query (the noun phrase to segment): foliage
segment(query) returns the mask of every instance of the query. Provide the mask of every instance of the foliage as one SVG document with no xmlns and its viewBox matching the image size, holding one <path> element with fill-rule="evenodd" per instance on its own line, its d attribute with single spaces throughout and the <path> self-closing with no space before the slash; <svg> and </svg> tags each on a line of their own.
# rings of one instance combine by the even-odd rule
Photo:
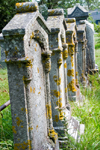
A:
<svg viewBox="0 0 100 150">
<path fill-rule="evenodd" d="M 85 149 L 88 150 L 99 150 L 100 148 L 100 139 L 99 141 L 100 135 L 100 103 L 100 91 L 99 93 L 100 85 L 100 78 L 98 78 L 98 74 L 94 75 L 90 75 L 88 76 L 90 83 L 91 86 L 86 88 L 81 88 L 81 91 L 84 96 L 85 96 L 85 101 L 84 99 L 83 105 L 76 105 L 75 103 L 71 103 L 72 109 L 72 115 L 76 117 L 77 117 L 80 122 L 80 123 L 85 124 L 85 131 L 84 135 L 82 135 L 79 143 L 74 143 L 74 144 L 77 148 L 77 150 Z"/>
<path fill-rule="evenodd" d="M 3 28 L 11 19 L 15 14 L 16 12 L 15 8 L 15 4 L 19 2 L 24 2 L 28 0 L 0 0 L 0 32 L 1 32 Z"/>
</svg>

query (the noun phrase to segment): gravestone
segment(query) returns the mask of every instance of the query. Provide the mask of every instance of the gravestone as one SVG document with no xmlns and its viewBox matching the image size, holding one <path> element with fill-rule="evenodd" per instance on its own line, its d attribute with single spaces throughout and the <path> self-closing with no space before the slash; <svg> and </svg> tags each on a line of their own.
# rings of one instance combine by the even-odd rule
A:
<svg viewBox="0 0 100 150">
<path fill-rule="evenodd" d="M 76 91 L 77 91 L 75 87 L 75 84 L 78 84 L 74 82 L 78 81 L 77 78 L 77 64 L 76 66 L 77 62 L 76 64 L 75 61 L 77 57 L 77 51 L 76 53 L 77 49 L 75 52 L 75 46 L 76 48 L 75 44 L 75 40 L 77 43 L 76 32 L 76 22 L 75 18 L 69 18 L 67 19 L 66 17 L 66 23 L 67 27 L 66 34 L 66 42 L 68 45 L 68 51 L 67 66 L 67 72 L 68 88 L 68 96 L 69 100 L 76 101 Z"/>
<path fill-rule="evenodd" d="M 4 39 L 2 33 L 0 35 L 0 51 L 1 55 L 0 62 L 0 68 L 4 69 L 5 67 L 6 69 L 6 63 L 1 60 L 4 60 L 5 58 L 5 52 L 4 43 L 3 45 Z"/>
<path fill-rule="evenodd" d="M 51 10 L 48 10 L 48 14 L 47 23 L 49 28 L 51 29 L 51 33 L 49 37 L 49 42 L 50 50 L 52 51 L 51 62 L 50 81 L 51 98 L 52 104 L 52 110 L 53 124 L 54 128 L 58 133 L 60 140 L 61 144 L 65 138 L 64 139 L 65 134 L 64 125 L 62 121 L 64 120 L 64 118 L 68 121 L 69 121 L 71 113 L 70 110 L 70 106 L 68 102 L 67 82 L 67 65 L 66 60 L 68 56 L 68 46 L 66 43 L 66 39 L 65 32 L 67 28 L 66 29 L 66 24 L 64 18 L 64 13 L 62 9 L 55 9 Z"/>
<path fill-rule="evenodd" d="M 76 19 L 77 26 L 79 24 L 80 20 L 85 20 L 86 26 L 86 37 L 87 41 L 86 56 L 86 72 L 84 73 L 94 73 L 99 70 L 96 69 L 95 59 L 95 55 L 94 42 L 94 28 L 93 24 L 92 24 L 87 21 L 88 15 L 89 17 L 88 12 L 88 10 L 87 10 L 82 6 L 78 3 L 77 2 L 76 6 L 72 7 L 74 8 L 69 8 L 68 11 L 68 17 L 71 18 L 75 17 Z"/>
<path fill-rule="evenodd" d="M 86 83 L 86 76 L 85 78 L 86 70 L 86 46 L 87 42 L 86 37 L 86 25 L 85 21 L 83 21 L 81 20 L 78 25 L 77 27 L 77 31 L 78 45 L 78 73 L 80 81 L 83 83 L 84 86 Z"/>
<path fill-rule="evenodd" d="M 49 50 L 48 35 L 50 31 L 45 22 L 43 18 L 38 11 L 38 6 L 36 2 L 27 2 L 25 3 L 16 3 L 16 9 L 17 13 L 12 19 L 4 28 L 2 32 L 4 38 L 4 42 L 3 44 L 5 48 L 5 61 L 7 65 L 8 74 L 9 90 L 11 106 L 12 118 L 12 127 L 14 138 L 14 149 L 37 150 L 59 150 L 58 137 L 53 127 L 52 118 L 51 102 L 50 93 L 50 87 L 49 74 L 51 67 L 51 51 Z"/>
</svg>

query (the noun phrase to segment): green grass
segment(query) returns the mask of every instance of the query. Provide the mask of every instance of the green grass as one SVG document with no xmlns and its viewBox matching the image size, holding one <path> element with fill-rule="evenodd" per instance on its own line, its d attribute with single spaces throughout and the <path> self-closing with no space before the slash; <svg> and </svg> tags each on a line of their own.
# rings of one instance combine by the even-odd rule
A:
<svg viewBox="0 0 100 150">
<path fill-rule="evenodd" d="M 0 112 L 0 150 L 13 150 L 13 139 L 12 126 L 11 111 L 11 109 L 9 105 L 8 107 L 4 109 L 4 110 Z M 7 73 L 7 69 L 0 69 L 0 106 L 2 105 L 9 100 L 9 91 L 8 84 Z"/>
</svg>

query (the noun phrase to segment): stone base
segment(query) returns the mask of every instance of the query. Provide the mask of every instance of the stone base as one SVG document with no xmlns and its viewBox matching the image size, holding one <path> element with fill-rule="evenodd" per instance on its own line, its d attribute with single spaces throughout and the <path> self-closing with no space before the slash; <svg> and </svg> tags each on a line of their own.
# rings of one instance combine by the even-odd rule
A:
<svg viewBox="0 0 100 150">
<path fill-rule="evenodd" d="M 80 124 L 78 120 L 75 119 L 77 118 L 71 117 L 68 127 L 68 132 L 70 136 L 72 136 L 75 140 L 75 141 L 79 142 L 80 140 L 80 135 L 83 134 L 84 134 L 85 125 L 84 124 Z"/>
<path fill-rule="evenodd" d="M 46 142 L 43 143 L 41 150 L 59 150 L 59 142 L 57 138 L 55 144 L 51 139 L 50 140 L 48 136 Z"/>
</svg>

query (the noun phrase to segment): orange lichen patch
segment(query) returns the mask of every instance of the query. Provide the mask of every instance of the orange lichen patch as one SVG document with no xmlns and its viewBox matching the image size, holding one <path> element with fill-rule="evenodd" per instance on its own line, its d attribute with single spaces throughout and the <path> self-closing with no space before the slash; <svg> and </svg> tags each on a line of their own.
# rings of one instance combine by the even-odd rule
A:
<svg viewBox="0 0 100 150">
<path fill-rule="evenodd" d="M 54 45 L 51 45 L 51 49 L 53 46 Z"/>
<path fill-rule="evenodd" d="M 62 103 L 60 101 L 59 106 L 60 109 L 62 107 Z"/>
<path fill-rule="evenodd" d="M 46 106 L 47 114 L 47 119 L 51 119 L 52 115 L 51 106 L 51 104 L 47 104 Z"/>
<path fill-rule="evenodd" d="M 32 32 L 32 35 L 31 33 L 30 39 L 34 38 L 34 32 Z"/>
<path fill-rule="evenodd" d="M 41 90 L 41 87 L 40 88 Z"/>
<path fill-rule="evenodd" d="M 50 63 L 46 63 L 45 66 L 46 70 L 47 68 L 49 72 L 51 68 L 51 64 Z"/>
<path fill-rule="evenodd" d="M 25 107 L 25 111 L 27 115 L 28 113 L 28 111 Z"/>
<path fill-rule="evenodd" d="M 49 129 L 49 133 L 48 136 L 54 139 L 55 142 L 55 144 L 58 137 L 58 134 L 56 133 L 54 129 L 50 130 Z"/>
<path fill-rule="evenodd" d="M 24 111 L 24 108 L 21 108 L 22 111 Z"/>
<path fill-rule="evenodd" d="M 9 52 L 10 51 L 4 51 L 5 53 L 6 58 L 7 57 Z"/>
<path fill-rule="evenodd" d="M 53 15 L 55 11 L 53 10 L 48 13 L 51 15 Z"/>
<path fill-rule="evenodd" d="M 59 108 L 63 107 L 62 106 L 62 98 L 60 98 L 59 101 Z"/>
<path fill-rule="evenodd" d="M 30 93 L 32 93 L 32 87 L 30 87 Z"/>
<path fill-rule="evenodd" d="M 56 105 L 58 106 L 59 105 L 59 101 L 56 101 Z"/>
<path fill-rule="evenodd" d="M 36 51 L 37 51 L 36 47 L 35 50 Z"/>
<path fill-rule="evenodd" d="M 53 90 L 53 92 L 54 96 L 59 97 L 60 96 L 60 92 L 56 90 Z"/>
<path fill-rule="evenodd" d="M 15 126 L 12 126 L 13 133 L 15 133 L 16 135 L 17 131 L 15 130 Z"/>
<path fill-rule="evenodd" d="M 29 131 L 34 129 L 33 128 L 32 126 L 28 128 Z"/>
<path fill-rule="evenodd" d="M 38 92 L 39 95 L 41 92 Z"/>
<path fill-rule="evenodd" d="M 22 79 L 24 82 L 24 80 L 28 80 L 27 79 L 24 75 Z"/>
<path fill-rule="evenodd" d="M 36 42 L 36 46 L 37 48 L 37 44 Z"/>
<path fill-rule="evenodd" d="M 35 88 L 33 88 L 33 93 L 35 93 Z"/>
<path fill-rule="evenodd" d="M 62 64 L 62 59 L 59 59 L 58 62 L 58 64 Z"/>
<path fill-rule="evenodd" d="M 60 85 L 61 83 L 61 78 L 57 79 L 58 78 L 55 74 L 53 77 L 54 81 L 58 84 L 56 85 Z"/>
<path fill-rule="evenodd" d="M 37 68 L 38 74 L 39 72 L 39 68 Z"/>
<path fill-rule="evenodd" d="M 64 67 L 65 68 L 67 68 L 67 64 L 65 62 Z"/>
<path fill-rule="evenodd" d="M 21 121 L 19 117 L 16 118 L 18 127 L 22 121 L 22 119 Z"/>
<path fill-rule="evenodd" d="M 38 124 L 36 127 L 36 131 L 38 128 Z"/>
<path fill-rule="evenodd" d="M 62 54 L 63 54 L 63 58 L 66 59 L 67 59 L 68 55 L 68 50 L 64 50 Z"/>
<path fill-rule="evenodd" d="M 62 110 L 60 110 L 59 117 L 60 120 L 63 120 L 64 116 Z"/>
<path fill-rule="evenodd" d="M 67 93 L 67 86 L 65 89 L 65 93 Z"/>
<path fill-rule="evenodd" d="M 15 143 L 14 146 L 14 150 L 27 150 L 25 149 L 31 150 L 31 140 L 26 141 L 28 142 L 19 143 Z"/>
<path fill-rule="evenodd" d="M 55 115 L 55 117 L 54 121 L 57 122 L 58 122 L 59 118 L 58 119 L 58 115 Z"/>
<path fill-rule="evenodd" d="M 78 76 L 78 72 L 76 72 L 76 76 Z"/>
<path fill-rule="evenodd" d="M 7 62 L 7 59 L 5 59 L 5 62 Z"/>
<path fill-rule="evenodd" d="M 74 69 L 70 70 L 68 70 L 67 75 L 69 76 L 73 76 L 74 78 Z"/>
<path fill-rule="evenodd" d="M 31 67 L 31 69 L 33 65 L 32 64 L 31 60 L 28 60 L 27 64 L 26 62 L 26 67 Z"/>
<path fill-rule="evenodd" d="M 76 89 L 74 85 L 75 83 L 74 82 L 74 78 L 68 85 L 68 87 L 69 91 L 76 92 Z"/>
<path fill-rule="evenodd" d="M 20 127 L 23 128 L 23 126 Z"/>
<path fill-rule="evenodd" d="M 71 62 L 72 68 L 74 65 L 74 63 L 73 56 L 71 56 Z"/>
</svg>

